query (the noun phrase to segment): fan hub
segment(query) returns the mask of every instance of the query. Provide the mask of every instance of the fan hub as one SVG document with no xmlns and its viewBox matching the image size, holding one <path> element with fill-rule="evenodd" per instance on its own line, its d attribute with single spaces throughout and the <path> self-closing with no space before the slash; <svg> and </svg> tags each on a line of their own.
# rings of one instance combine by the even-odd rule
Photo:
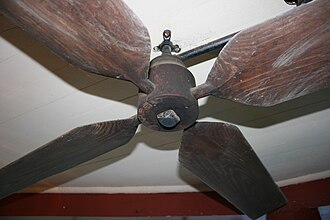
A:
<svg viewBox="0 0 330 220">
<path fill-rule="evenodd" d="M 188 127 L 194 123 L 198 116 L 198 103 L 195 97 L 191 94 L 190 89 L 195 86 L 195 80 L 192 74 L 184 65 L 178 57 L 168 54 L 164 54 L 151 61 L 149 73 L 149 78 L 155 85 L 155 89 L 149 94 L 140 93 L 140 97 L 138 111 L 138 117 L 142 124 L 152 129 L 162 131 L 173 131 L 182 130 Z"/>
</svg>

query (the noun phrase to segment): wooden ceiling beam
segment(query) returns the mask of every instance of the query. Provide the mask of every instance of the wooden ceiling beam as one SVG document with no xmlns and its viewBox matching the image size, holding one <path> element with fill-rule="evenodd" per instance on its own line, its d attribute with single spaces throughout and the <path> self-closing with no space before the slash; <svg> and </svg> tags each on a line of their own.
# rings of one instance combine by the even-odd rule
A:
<svg viewBox="0 0 330 220">
<path fill-rule="evenodd" d="M 135 217 L 158 216 L 195 216 L 218 215 L 234 215 L 241 214 L 217 194 L 213 192 L 200 193 L 172 193 L 150 194 L 46 194 L 15 194 L 7 198 L 0 201 L 0 216 L 96 216 L 119 217 Z M 270 216 L 288 216 L 301 210 L 314 209 L 319 206 L 330 205 L 330 178 L 320 180 L 294 185 L 287 186 L 281 188 L 289 201 L 287 205 L 276 211 L 270 214 Z"/>
</svg>

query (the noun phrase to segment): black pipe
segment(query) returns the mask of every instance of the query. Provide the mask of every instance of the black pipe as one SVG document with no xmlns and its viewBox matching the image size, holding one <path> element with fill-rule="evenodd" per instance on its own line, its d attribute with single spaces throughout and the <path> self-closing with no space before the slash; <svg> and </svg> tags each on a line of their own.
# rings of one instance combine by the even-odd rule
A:
<svg viewBox="0 0 330 220">
<path fill-rule="evenodd" d="M 231 34 L 224 37 L 208 43 L 204 45 L 195 48 L 179 54 L 177 56 L 183 61 L 187 68 L 188 67 L 189 67 L 203 62 L 211 59 L 217 57 L 219 53 L 221 50 L 237 32 L 232 34 Z"/>
<path fill-rule="evenodd" d="M 305 4 L 313 0 L 284 0 L 287 4 L 292 5 L 300 6 L 301 4 Z"/>
</svg>

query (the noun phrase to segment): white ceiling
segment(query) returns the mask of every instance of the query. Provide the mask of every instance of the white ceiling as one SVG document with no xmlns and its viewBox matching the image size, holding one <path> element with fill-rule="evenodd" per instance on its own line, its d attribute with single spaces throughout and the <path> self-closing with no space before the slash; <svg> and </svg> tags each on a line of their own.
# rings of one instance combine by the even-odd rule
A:
<svg viewBox="0 0 330 220">
<path fill-rule="evenodd" d="M 56 57 L 45 48 L 2 16 L 0 16 L 0 148 L 0 167 L 5 165 L 57 137 L 69 130 L 81 125 L 101 121 L 127 118 L 136 114 L 137 88 L 128 82 L 93 75 L 79 70 Z M 212 97 L 200 100 L 200 121 L 224 121 L 237 124 L 275 180 L 282 185 L 330 176 L 330 89 L 269 108 L 250 107 Z M 156 132 L 141 126 L 138 133 L 127 145 L 70 170 L 47 179 L 28 189 L 31 191 L 43 188 L 56 192 L 159 192 L 192 191 L 206 188 L 201 182 L 178 164 L 177 157 L 181 132 L 169 133 Z M 180 45 L 184 51 L 256 24 L 291 9 L 283 0 L 237 0 L 231 1 L 221 0 L 169 0 L 165 1 L 155 0 L 140 1 L 136 0 L 125 1 L 140 18 L 148 29 L 152 40 L 152 46 L 158 45 L 162 40 L 162 31 L 167 28 L 172 30 L 172 40 Z M 198 84 L 204 82 L 214 60 L 189 68 L 195 76 Z M 152 53 L 153 58 L 159 53 Z"/>
</svg>

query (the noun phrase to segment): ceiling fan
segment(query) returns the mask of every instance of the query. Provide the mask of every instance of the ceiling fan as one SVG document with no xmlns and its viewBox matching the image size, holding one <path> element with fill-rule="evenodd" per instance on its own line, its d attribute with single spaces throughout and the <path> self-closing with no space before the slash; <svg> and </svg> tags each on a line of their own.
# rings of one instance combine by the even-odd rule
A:
<svg viewBox="0 0 330 220">
<path fill-rule="evenodd" d="M 148 31 L 133 12 L 121 1 L 102 0 L 98 1 L 0 0 L 0 11 L 42 42 L 58 55 L 79 68 L 100 75 L 131 81 L 140 89 L 137 115 L 124 120 L 101 122 L 76 128 L 8 165 L 0 170 L 0 199 L 43 179 L 71 168 L 121 146 L 127 143 L 134 135 L 139 123 L 158 131 L 171 131 L 184 130 L 179 155 L 179 162 L 245 214 L 252 218 L 256 218 L 286 204 L 286 199 L 237 127 L 228 123 L 196 122 L 199 110 L 197 99 L 210 95 L 244 104 L 264 107 L 273 105 L 326 88 L 330 86 L 330 20 L 328 16 L 330 9 L 330 0 L 317 0 L 298 7 L 280 16 L 226 38 L 225 46 L 218 55 L 205 83 L 197 86 L 194 77 L 185 64 L 192 60 L 181 55 L 172 55 L 173 52 L 180 52 L 180 47 L 171 43 L 171 31 L 165 30 L 163 34 L 163 42 L 153 49 L 161 51 L 162 55 L 149 62 L 151 49 Z M 304 1 L 287 1 L 299 5 Z"/>
</svg>

